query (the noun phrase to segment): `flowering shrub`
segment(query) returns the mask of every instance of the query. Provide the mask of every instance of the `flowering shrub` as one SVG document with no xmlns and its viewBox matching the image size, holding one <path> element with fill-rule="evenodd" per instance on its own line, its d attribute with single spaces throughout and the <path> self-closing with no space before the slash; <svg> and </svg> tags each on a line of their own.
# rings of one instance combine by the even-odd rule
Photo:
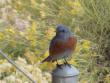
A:
<svg viewBox="0 0 110 83">
<path fill-rule="evenodd" d="M 1 78 L 0 83 L 16 83 L 14 82 L 19 83 L 27 83 L 31 82 L 27 79 L 29 78 L 27 78 L 20 72 L 13 67 L 10 63 L 6 62 L 0 65 L 0 80 Z M 32 78 L 38 82 L 36 83 L 51 83 L 51 74 L 47 72 L 42 72 L 42 71 L 38 66 L 37 64 L 31 65 L 32 64 L 27 64 L 26 60 L 23 58 L 20 57 L 15 61 L 18 66 L 22 68 L 24 68 L 22 69 L 26 72 L 27 71 L 32 74 Z"/>
</svg>

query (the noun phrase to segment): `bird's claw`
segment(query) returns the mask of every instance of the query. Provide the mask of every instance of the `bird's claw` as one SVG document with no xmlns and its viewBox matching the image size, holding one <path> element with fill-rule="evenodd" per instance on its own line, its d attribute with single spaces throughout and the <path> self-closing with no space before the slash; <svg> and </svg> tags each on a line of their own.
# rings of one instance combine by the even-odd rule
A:
<svg viewBox="0 0 110 83">
<path fill-rule="evenodd" d="M 71 68 L 71 64 L 70 64 L 66 62 L 64 63 L 66 67 L 66 65 Z"/>
<path fill-rule="evenodd" d="M 61 69 L 62 69 L 61 65 L 57 64 L 57 67 Z"/>
<path fill-rule="evenodd" d="M 67 64 L 67 66 L 71 68 L 71 64 Z"/>
</svg>

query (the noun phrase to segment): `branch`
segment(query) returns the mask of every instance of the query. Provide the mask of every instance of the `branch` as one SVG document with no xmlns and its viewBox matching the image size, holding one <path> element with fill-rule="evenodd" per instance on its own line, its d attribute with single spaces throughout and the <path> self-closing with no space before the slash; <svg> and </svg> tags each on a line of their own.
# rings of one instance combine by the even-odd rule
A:
<svg viewBox="0 0 110 83">
<path fill-rule="evenodd" d="M 16 69 L 22 73 L 30 80 L 34 83 L 36 83 L 36 81 L 31 78 L 33 76 L 31 76 L 25 72 L 22 70 L 24 69 L 22 69 L 16 65 L 14 61 L 12 61 L 9 57 L 8 59 L 8 55 L 2 52 L 2 50 L 0 50 L 0 54 L 10 63 L 14 66 L 16 67 Z"/>
</svg>

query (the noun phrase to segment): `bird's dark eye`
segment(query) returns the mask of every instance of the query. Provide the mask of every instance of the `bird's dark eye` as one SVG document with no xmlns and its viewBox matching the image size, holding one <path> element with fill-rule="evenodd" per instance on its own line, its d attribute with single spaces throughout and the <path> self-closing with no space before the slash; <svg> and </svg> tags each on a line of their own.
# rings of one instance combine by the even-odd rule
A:
<svg viewBox="0 0 110 83">
<path fill-rule="evenodd" d="M 63 32 L 65 32 L 65 30 L 60 31 Z"/>
</svg>

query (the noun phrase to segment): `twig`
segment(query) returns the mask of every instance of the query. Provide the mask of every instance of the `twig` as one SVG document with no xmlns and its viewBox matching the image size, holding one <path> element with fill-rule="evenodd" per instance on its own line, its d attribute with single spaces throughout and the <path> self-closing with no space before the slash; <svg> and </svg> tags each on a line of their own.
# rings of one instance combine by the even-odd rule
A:
<svg viewBox="0 0 110 83">
<path fill-rule="evenodd" d="M 10 63 L 14 66 L 15 66 L 17 70 L 18 70 L 22 73 L 30 80 L 34 83 L 36 83 L 36 81 L 32 79 L 30 75 L 23 71 L 23 69 L 22 69 L 16 65 L 14 61 L 12 61 L 9 57 L 8 59 L 8 55 L 2 52 L 2 50 L 0 50 L 0 54 Z"/>
</svg>

